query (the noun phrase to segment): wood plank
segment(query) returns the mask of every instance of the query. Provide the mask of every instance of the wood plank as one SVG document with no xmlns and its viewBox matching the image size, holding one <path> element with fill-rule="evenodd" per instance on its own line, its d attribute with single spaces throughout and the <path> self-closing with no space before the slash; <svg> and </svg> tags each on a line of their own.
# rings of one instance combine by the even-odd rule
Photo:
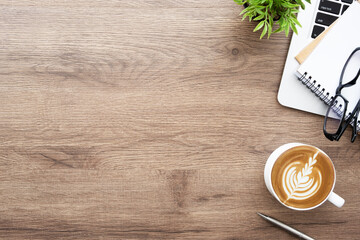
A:
<svg viewBox="0 0 360 240">
<path fill-rule="evenodd" d="M 45 1 L 5 1 L 0 4 L 0 238 L 15 239 L 287 239 L 292 236 L 266 223 L 255 214 L 260 211 L 280 219 L 316 238 L 332 238 L 353 239 L 358 236 L 359 210 L 358 206 L 359 180 L 358 144 L 349 144 L 350 131 L 337 143 L 326 140 L 322 133 L 322 117 L 282 107 L 277 103 L 276 96 L 289 42 L 283 34 L 274 35 L 268 40 L 259 40 L 259 33 L 251 32 L 257 23 L 242 22 L 238 16 L 241 8 L 231 1 L 177 1 Z M 294 141 L 317 145 L 333 158 L 337 171 L 336 192 L 347 200 L 342 210 L 328 204 L 309 212 L 295 212 L 284 208 L 267 192 L 263 180 L 264 163 L 272 150 L 285 143 Z"/>
</svg>

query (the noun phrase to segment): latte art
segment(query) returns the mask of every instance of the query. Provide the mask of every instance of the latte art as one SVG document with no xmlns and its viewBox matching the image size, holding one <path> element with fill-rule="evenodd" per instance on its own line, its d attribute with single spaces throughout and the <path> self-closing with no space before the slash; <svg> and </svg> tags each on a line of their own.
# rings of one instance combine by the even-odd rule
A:
<svg viewBox="0 0 360 240">
<path fill-rule="evenodd" d="M 292 163 L 287 166 L 283 173 L 282 181 L 284 190 L 287 196 L 287 198 L 285 202 L 290 199 L 303 200 L 312 196 L 319 190 L 321 183 L 321 172 L 317 171 L 315 173 L 317 177 L 313 177 L 309 176 L 313 173 L 313 165 L 317 163 L 316 157 L 319 152 L 318 152 L 312 157 L 310 157 L 308 163 L 307 162 L 303 168 L 301 168 L 302 162 L 298 161 Z"/>
<path fill-rule="evenodd" d="M 328 156 L 318 149 L 307 145 L 304 145 L 291 148 L 280 155 L 272 168 L 271 177 L 272 186 L 277 196 L 282 203 L 289 206 L 297 208 L 310 208 L 319 204 L 325 200 L 331 191 L 332 189 L 335 178 L 335 172 L 332 163 Z"/>
</svg>

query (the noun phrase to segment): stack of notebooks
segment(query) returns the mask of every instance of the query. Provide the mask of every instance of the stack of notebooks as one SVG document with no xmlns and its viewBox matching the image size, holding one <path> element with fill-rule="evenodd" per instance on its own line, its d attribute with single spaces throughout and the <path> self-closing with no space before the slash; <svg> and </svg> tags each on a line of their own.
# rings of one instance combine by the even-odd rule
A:
<svg viewBox="0 0 360 240">
<path fill-rule="evenodd" d="M 341 72 L 346 61 L 355 48 L 360 47 L 360 2 L 354 2 L 349 8 L 333 25 L 319 36 L 308 46 L 295 57 L 301 65 L 295 73 L 300 81 L 322 101 L 326 104 L 329 105 L 333 96 L 334 96 L 339 83 Z M 352 111 L 360 98 L 360 78 L 357 84 L 352 87 L 343 89 L 342 93 L 349 102 L 347 112 Z M 356 59 L 359 61 L 358 66 L 360 69 L 360 59 Z"/>
</svg>

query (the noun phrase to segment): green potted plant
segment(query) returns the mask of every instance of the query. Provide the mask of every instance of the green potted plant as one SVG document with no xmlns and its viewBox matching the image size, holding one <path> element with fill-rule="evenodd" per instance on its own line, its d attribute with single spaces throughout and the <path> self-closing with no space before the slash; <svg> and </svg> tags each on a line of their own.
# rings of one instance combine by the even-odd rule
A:
<svg viewBox="0 0 360 240">
<path fill-rule="evenodd" d="M 242 21 L 247 17 L 251 21 L 260 21 L 254 29 L 254 32 L 263 29 L 261 34 L 260 39 L 264 37 L 267 32 L 268 39 L 272 33 L 275 33 L 285 31 L 287 37 L 291 28 L 297 35 L 297 26 L 301 26 L 296 17 L 300 6 L 303 10 L 305 7 L 303 0 L 235 0 L 233 1 L 240 5 L 244 5 L 245 9 L 239 14 L 243 16 Z M 310 3 L 310 0 L 304 0 L 309 3 Z"/>
</svg>

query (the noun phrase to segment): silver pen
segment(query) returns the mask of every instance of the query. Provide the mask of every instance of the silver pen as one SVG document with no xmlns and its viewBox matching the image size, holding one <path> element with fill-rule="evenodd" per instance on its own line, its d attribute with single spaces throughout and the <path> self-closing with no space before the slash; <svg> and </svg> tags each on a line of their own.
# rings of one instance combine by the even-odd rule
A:
<svg viewBox="0 0 360 240">
<path fill-rule="evenodd" d="M 271 217 L 265 215 L 258 212 L 257 213 L 257 214 L 266 220 L 286 230 L 303 239 L 310 240 L 314 240 L 314 239 L 307 235 L 279 221 Z"/>
</svg>

